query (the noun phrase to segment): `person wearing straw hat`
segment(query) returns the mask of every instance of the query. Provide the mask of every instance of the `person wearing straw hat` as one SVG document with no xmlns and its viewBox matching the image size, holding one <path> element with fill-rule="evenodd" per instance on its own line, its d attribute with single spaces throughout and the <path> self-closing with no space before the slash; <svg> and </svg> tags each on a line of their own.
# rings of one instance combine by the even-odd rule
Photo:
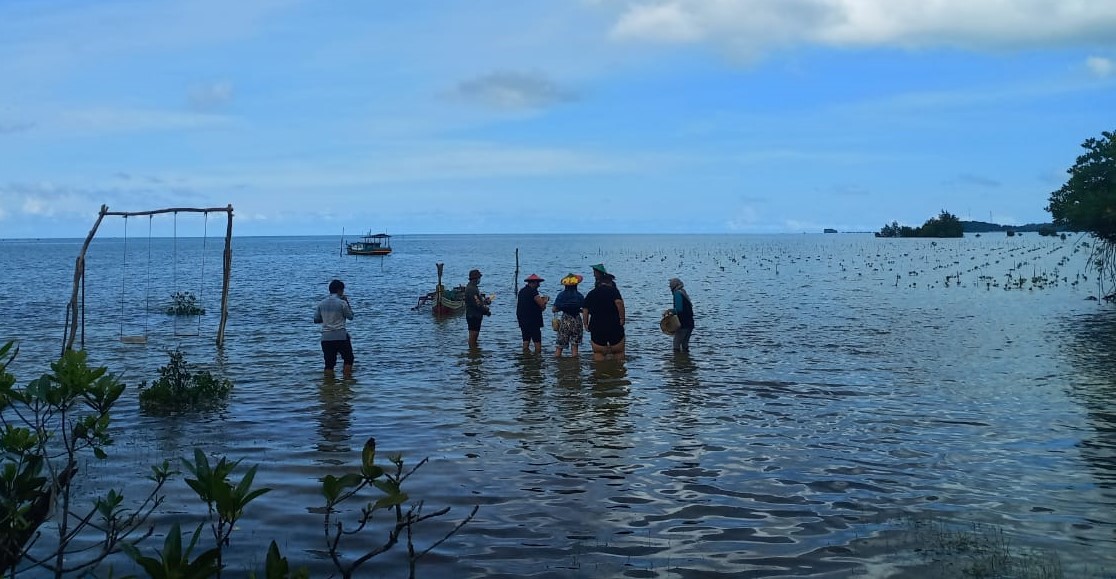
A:
<svg viewBox="0 0 1116 579">
<path fill-rule="evenodd" d="M 492 314 L 485 299 L 479 290 L 479 282 L 482 276 L 481 272 L 477 269 L 472 269 L 469 273 L 469 280 L 465 292 L 465 300 L 466 318 L 468 329 L 468 346 L 474 349 L 478 347 L 479 334 L 483 317 Z"/>
<path fill-rule="evenodd" d="M 594 360 L 603 360 L 610 354 L 619 359 L 623 359 L 625 352 L 625 334 L 626 312 L 622 296 L 615 286 L 615 276 L 607 272 L 603 264 L 591 265 L 598 284 L 586 295 L 582 310 L 583 322 L 590 332 L 590 340 Z"/>
<path fill-rule="evenodd" d="M 524 352 L 529 351 L 529 346 L 533 341 L 536 354 L 541 353 L 541 329 L 543 325 L 543 313 L 549 301 L 547 296 L 540 295 L 539 288 L 544 279 L 535 274 L 532 274 L 525 279 L 525 285 L 518 293 L 517 307 L 516 314 L 522 337 L 522 347 Z"/>
<path fill-rule="evenodd" d="M 581 309 L 584 303 L 584 297 L 578 289 L 578 285 L 584 280 L 582 275 L 571 273 L 561 279 L 560 283 L 564 286 L 564 290 L 557 295 L 554 301 L 553 311 L 559 315 L 558 322 L 555 356 L 561 357 L 564 349 L 568 346 L 573 357 L 579 357 L 579 346 L 582 341 L 584 332 L 581 315 Z"/>
</svg>

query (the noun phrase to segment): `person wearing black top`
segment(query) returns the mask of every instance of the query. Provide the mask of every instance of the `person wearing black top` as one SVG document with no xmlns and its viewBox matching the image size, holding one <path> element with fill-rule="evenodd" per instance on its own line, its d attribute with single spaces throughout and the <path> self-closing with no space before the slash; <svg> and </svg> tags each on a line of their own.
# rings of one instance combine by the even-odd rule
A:
<svg viewBox="0 0 1116 579">
<path fill-rule="evenodd" d="M 518 293 L 516 316 L 522 337 L 522 347 L 524 352 L 529 351 L 529 344 L 533 342 L 535 346 L 535 354 L 541 353 L 541 329 L 543 325 L 543 313 L 549 300 L 547 296 L 541 296 L 538 289 L 544 279 L 535 274 L 532 274 L 525 279 L 525 285 Z"/>
<path fill-rule="evenodd" d="M 582 311 L 584 325 L 589 329 L 594 360 L 604 360 L 609 353 L 620 359 L 624 358 L 626 313 L 622 296 L 615 286 L 615 276 L 604 271 L 603 265 L 592 266 L 598 281 L 597 286 L 586 295 Z"/>
</svg>

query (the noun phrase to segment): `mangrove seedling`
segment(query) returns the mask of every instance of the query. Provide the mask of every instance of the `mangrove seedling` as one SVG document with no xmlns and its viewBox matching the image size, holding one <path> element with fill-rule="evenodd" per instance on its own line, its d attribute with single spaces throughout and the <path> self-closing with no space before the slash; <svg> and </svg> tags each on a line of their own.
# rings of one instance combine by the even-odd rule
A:
<svg viewBox="0 0 1116 579">
<path fill-rule="evenodd" d="M 203 410 L 220 406 L 227 398 L 233 386 L 230 380 L 216 378 L 208 370 L 192 370 L 181 350 L 168 351 L 169 360 L 168 364 L 158 369 L 159 377 L 149 387 L 145 381 L 139 385 L 139 394 L 140 408 L 146 411 L 165 412 L 187 410 Z"/>
</svg>

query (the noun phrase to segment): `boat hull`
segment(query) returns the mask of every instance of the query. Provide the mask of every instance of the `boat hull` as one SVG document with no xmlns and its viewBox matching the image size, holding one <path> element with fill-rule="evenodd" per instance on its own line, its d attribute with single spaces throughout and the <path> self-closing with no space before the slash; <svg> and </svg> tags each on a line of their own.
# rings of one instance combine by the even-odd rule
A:
<svg viewBox="0 0 1116 579">
<path fill-rule="evenodd" d="M 388 255 L 393 251 L 389 248 L 382 248 L 366 250 L 357 248 L 349 247 L 347 251 L 348 255 Z"/>
<path fill-rule="evenodd" d="M 465 301 L 462 299 L 455 299 L 445 294 L 448 292 L 436 292 L 434 303 L 432 307 L 432 313 L 437 316 L 452 315 L 464 312 L 465 308 Z"/>
</svg>

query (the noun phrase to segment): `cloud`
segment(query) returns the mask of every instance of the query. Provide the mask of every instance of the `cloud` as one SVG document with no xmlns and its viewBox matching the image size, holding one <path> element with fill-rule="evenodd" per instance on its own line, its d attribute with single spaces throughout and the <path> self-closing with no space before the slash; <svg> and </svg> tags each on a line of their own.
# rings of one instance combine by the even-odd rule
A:
<svg viewBox="0 0 1116 579">
<path fill-rule="evenodd" d="M 202 129 L 225 126 L 232 122 L 231 118 L 221 115 L 149 109 L 107 108 L 77 109 L 61 112 L 52 121 L 52 128 L 68 132 L 103 134 L 112 133 L 164 131 Z"/>
<path fill-rule="evenodd" d="M 221 81 L 193 87 L 189 90 L 188 101 L 189 105 L 192 110 L 207 112 L 222 109 L 233 101 L 233 85 L 227 81 Z"/>
<path fill-rule="evenodd" d="M 539 109 L 574 100 L 576 95 L 540 74 L 534 73 L 506 72 L 495 72 L 490 74 L 461 82 L 452 91 L 453 96 L 464 101 L 490 108 L 505 110 Z"/>
<path fill-rule="evenodd" d="M 1111 59 L 1103 57 L 1092 56 L 1087 58 L 1085 63 L 1088 70 L 1095 76 L 1101 78 L 1106 78 L 1116 73 L 1116 63 Z"/>
<path fill-rule="evenodd" d="M 938 0 L 930 3 L 923 0 L 639 0 L 631 3 L 612 26 L 611 35 L 616 40 L 668 43 L 709 41 L 741 58 L 754 59 L 785 46 L 814 45 L 851 48 L 866 47 L 897 47 L 911 49 L 946 47 L 983 50 L 1028 48 L 1038 45 L 1111 45 L 1116 24 L 1116 2 L 1065 2 L 1061 0 L 1032 0 L 1026 3 L 1015 0 Z"/>
<path fill-rule="evenodd" d="M 997 188 L 1003 185 L 1001 182 L 990 178 L 978 175 L 965 173 L 958 175 L 946 182 L 947 185 L 960 186 L 975 186 L 985 188 Z"/>
<path fill-rule="evenodd" d="M 35 123 L 24 121 L 0 121 L 0 135 L 7 134 L 12 134 L 31 130 L 35 127 Z"/>
<path fill-rule="evenodd" d="M 87 216 L 96 211 L 97 203 L 91 199 L 90 193 L 51 183 L 28 184 L 13 184 L 0 187 L 0 206 L 14 208 L 13 216 L 38 217 L 60 217 Z"/>
</svg>

